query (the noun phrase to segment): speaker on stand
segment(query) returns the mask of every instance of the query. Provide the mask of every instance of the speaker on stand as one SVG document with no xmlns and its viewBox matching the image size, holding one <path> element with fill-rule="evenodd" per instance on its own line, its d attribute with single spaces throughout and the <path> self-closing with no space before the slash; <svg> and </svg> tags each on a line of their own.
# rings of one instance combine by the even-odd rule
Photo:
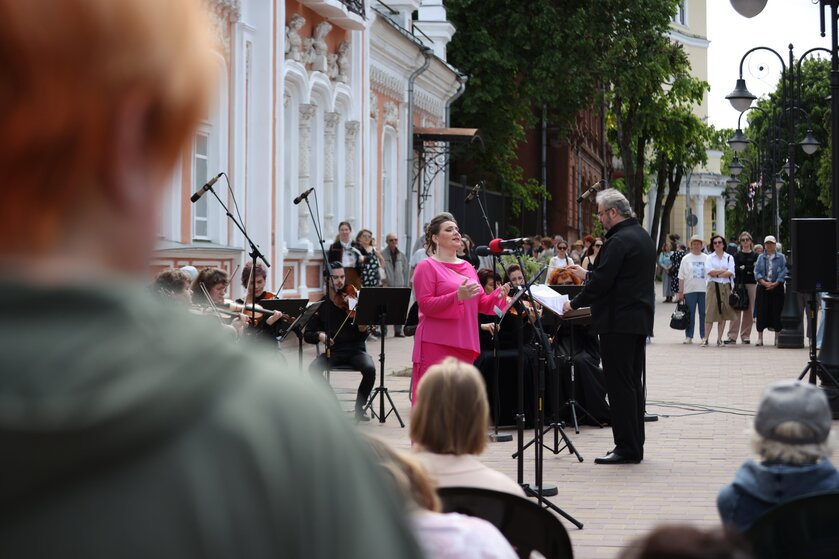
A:
<svg viewBox="0 0 839 559">
<path fill-rule="evenodd" d="M 839 414 L 839 385 L 836 380 L 837 367 L 831 367 L 830 363 L 839 363 L 835 356 L 836 350 L 831 343 L 822 344 L 823 351 L 817 356 L 816 342 L 818 302 L 816 293 L 837 291 L 836 243 L 836 218 L 799 218 L 792 220 L 793 268 L 793 289 L 806 297 L 808 329 L 810 338 L 809 343 L 809 362 L 799 377 L 799 381 L 809 374 L 808 381 L 816 385 L 816 378 L 821 379 L 821 385 L 829 401 L 834 418 Z M 819 357 L 826 357 L 828 361 L 824 362 Z M 833 329 L 839 326 L 832 324 Z"/>
</svg>

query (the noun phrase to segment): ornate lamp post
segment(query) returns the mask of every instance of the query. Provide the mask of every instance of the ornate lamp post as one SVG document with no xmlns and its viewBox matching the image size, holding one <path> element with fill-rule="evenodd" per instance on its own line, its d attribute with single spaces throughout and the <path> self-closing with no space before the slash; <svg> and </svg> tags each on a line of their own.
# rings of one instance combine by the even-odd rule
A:
<svg viewBox="0 0 839 559">
<path fill-rule="evenodd" d="M 832 173 L 831 186 L 831 199 L 835 201 L 832 205 L 832 216 L 839 220 L 839 20 L 839 0 L 820 0 L 820 35 L 825 36 L 826 10 L 831 28 L 831 78 L 830 82 L 831 102 Z M 826 310 L 824 319 L 824 340 L 818 357 L 820 362 L 835 376 L 839 369 L 839 293 L 834 292 L 824 297 Z M 760 12 L 765 5 L 766 0 L 731 0 L 732 5 L 741 15 L 752 17 Z"/>
<path fill-rule="evenodd" d="M 795 168 L 796 144 L 793 140 L 795 135 L 798 113 L 803 113 L 810 122 L 809 116 L 800 106 L 801 74 L 801 61 L 810 53 L 825 49 L 817 48 L 806 51 L 796 65 L 792 43 L 788 48 L 788 64 L 776 50 L 763 46 L 755 47 L 747 51 L 740 60 L 739 77 L 734 90 L 726 97 L 735 109 L 744 111 L 743 107 L 750 108 L 755 96 L 747 89 L 743 74 L 743 65 L 747 56 L 753 52 L 760 50 L 770 52 L 778 58 L 782 67 L 782 94 L 781 98 L 782 114 L 786 114 L 788 138 L 787 144 L 789 169 L 788 216 L 791 224 L 795 214 Z M 782 320 L 784 328 L 779 335 L 778 346 L 784 348 L 801 348 L 804 344 L 802 322 L 803 307 L 798 295 L 791 290 L 791 274 L 788 274 L 785 282 L 786 294 Z M 811 126 L 803 140 L 798 143 L 807 154 L 813 154 L 821 146 L 813 135 Z M 773 217 L 775 237 L 779 237 L 779 209 L 777 203 L 778 190 L 784 183 L 773 180 L 773 194 L 776 203 Z M 792 228 L 790 227 L 791 248 L 796 245 L 792 240 Z M 740 127 L 738 118 L 738 133 Z"/>
</svg>

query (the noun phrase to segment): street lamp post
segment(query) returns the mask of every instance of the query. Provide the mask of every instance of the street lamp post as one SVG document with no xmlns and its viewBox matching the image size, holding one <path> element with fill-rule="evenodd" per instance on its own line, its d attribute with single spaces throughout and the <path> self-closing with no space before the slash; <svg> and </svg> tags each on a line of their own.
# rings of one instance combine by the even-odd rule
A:
<svg viewBox="0 0 839 559">
<path fill-rule="evenodd" d="M 825 24 L 827 12 L 831 28 L 831 77 L 830 81 L 831 103 L 832 172 L 831 183 L 832 217 L 839 220 L 839 23 L 836 19 L 839 15 L 839 0 L 820 0 L 820 34 L 823 38 L 826 34 Z M 825 297 L 824 337 L 818 360 L 834 375 L 839 371 L 839 293 L 832 292 Z M 762 10 L 767 0 L 730 0 L 733 7 L 743 16 L 752 17 Z M 837 238 L 839 241 L 839 230 L 837 230 Z"/>
<path fill-rule="evenodd" d="M 782 66 L 781 95 L 781 113 L 778 117 L 786 116 L 787 132 L 787 161 L 789 165 L 788 204 L 788 218 L 790 224 L 795 216 L 795 169 L 796 145 L 800 144 L 807 154 L 814 153 L 820 145 L 812 133 L 812 125 L 809 126 L 808 133 L 801 142 L 794 142 L 798 114 L 803 113 L 810 122 L 809 114 L 802 109 L 796 92 L 801 90 L 801 60 L 809 54 L 821 49 L 817 48 L 808 50 L 796 66 L 792 43 L 788 47 L 788 62 L 774 49 L 763 46 L 754 47 L 746 52 L 741 59 L 738 79 L 734 90 L 726 97 L 735 109 L 741 110 L 741 115 L 750 108 L 756 97 L 747 89 L 743 75 L 743 65 L 748 55 L 759 50 L 770 52 L 778 58 Z M 802 324 L 803 306 L 797 293 L 792 290 L 791 273 L 788 273 L 785 282 L 786 295 L 781 319 L 784 326 L 778 337 L 778 348 L 800 348 L 804 346 L 804 334 Z M 773 173 L 770 185 L 775 202 L 772 219 L 775 236 L 779 238 L 779 225 L 778 186 Z M 791 249 L 796 245 L 792 238 L 793 232 L 790 226 L 790 259 L 796 258 Z M 738 117 L 738 132 L 742 133 Z M 781 139 L 775 139 L 776 146 Z"/>
</svg>

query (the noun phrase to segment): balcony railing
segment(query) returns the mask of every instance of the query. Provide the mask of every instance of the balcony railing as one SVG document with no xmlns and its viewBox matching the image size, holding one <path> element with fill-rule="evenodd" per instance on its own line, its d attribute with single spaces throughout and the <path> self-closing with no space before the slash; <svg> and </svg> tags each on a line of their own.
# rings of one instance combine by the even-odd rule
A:
<svg viewBox="0 0 839 559">
<path fill-rule="evenodd" d="M 363 0 L 340 0 L 341 3 L 346 6 L 349 11 L 354 13 L 364 18 L 365 14 L 364 4 Z"/>
</svg>

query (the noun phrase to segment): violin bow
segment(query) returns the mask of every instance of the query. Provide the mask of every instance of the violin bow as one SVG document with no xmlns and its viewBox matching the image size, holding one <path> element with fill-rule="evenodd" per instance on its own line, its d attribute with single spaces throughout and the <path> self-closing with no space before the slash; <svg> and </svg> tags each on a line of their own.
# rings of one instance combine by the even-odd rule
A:
<svg viewBox="0 0 839 559">
<path fill-rule="evenodd" d="M 285 275 L 281 284 L 277 291 L 276 290 L 275 297 L 279 299 L 279 295 L 285 284 L 285 283 L 292 271 L 292 268 L 289 268 Z"/>
<path fill-rule="evenodd" d="M 221 324 L 224 325 L 224 322 L 218 309 L 214 303 L 211 297 L 209 292 L 204 283 L 205 282 L 200 282 L 199 285 L 211 308 Z"/>
</svg>

